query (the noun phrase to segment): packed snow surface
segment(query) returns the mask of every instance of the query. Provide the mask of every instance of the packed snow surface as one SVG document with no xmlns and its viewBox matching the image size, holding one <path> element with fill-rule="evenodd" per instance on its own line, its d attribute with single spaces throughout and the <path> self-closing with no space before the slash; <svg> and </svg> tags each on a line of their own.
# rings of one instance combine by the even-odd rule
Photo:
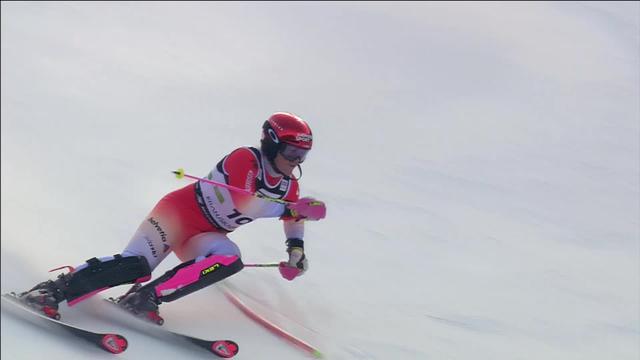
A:
<svg viewBox="0 0 640 360">
<path fill-rule="evenodd" d="M 23 290 L 52 276 L 47 270 L 121 252 L 142 219 L 163 195 L 186 184 L 169 172 L 181 167 L 195 175 L 206 175 L 222 156 L 238 146 L 258 144 L 261 124 L 274 111 L 291 111 L 309 121 L 314 133 L 314 149 L 303 165 L 302 195 L 318 197 L 328 204 L 328 219 L 307 225 L 305 239 L 310 268 L 305 276 L 288 283 L 272 268 L 248 268 L 226 281 L 253 310 L 321 350 L 328 359 L 424 359 L 637 360 L 640 356 L 640 2 L 400 2 L 139 2 L 3 2 L 1 6 L 1 228 L 2 292 Z M 218 285 L 162 306 L 167 327 L 201 337 L 234 339 L 242 346 L 237 359 L 303 359 L 309 356 L 255 324 L 224 298 Z M 20 319 L 2 307 L 2 359 L 113 359 L 87 343 Z M 209 359 L 206 352 L 155 339 L 109 320 L 98 297 L 61 312 L 68 321 L 103 331 L 120 331 L 130 340 L 130 348 L 118 359 Z M 285 259 L 284 236 L 278 220 L 259 220 L 230 234 L 241 248 L 245 262 L 273 262 Z M 156 276 L 180 263 L 172 254 L 155 272 Z M 110 289 L 105 295 L 119 295 L 126 287 Z"/>
</svg>

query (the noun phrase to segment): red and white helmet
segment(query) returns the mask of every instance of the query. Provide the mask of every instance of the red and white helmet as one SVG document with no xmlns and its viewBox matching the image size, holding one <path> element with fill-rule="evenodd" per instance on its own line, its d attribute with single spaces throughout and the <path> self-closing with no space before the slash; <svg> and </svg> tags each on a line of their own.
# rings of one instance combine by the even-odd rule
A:
<svg viewBox="0 0 640 360">
<path fill-rule="evenodd" d="M 286 159 L 292 160 L 298 159 L 301 163 L 305 158 L 307 153 L 312 147 L 313 139 L 311 130 L 308 124 L 299 117 L 293 114 L 284 112 L 277 112 L 270 116 L 268 120 L 264 122 L 262 129 L 261 148 L 262 152 L 271 162 L 280 152 Z"/>
</svg>

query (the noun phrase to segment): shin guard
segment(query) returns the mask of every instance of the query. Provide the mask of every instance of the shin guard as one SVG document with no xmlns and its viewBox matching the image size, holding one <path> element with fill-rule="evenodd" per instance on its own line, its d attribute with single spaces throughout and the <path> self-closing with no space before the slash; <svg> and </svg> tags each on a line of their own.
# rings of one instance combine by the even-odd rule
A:
<svg viewBox="0 0 640 360">
<path fill-rule="evenodd" d="M 201 260 L 195 259 L 181 264 L 173 269 L 168 271 L 159 278 L 144 286 L 153 288 L 157 297 L 161 302 L 169 302 L 175 300 L 212 284 L 230 276 L 240 271 L 244 266 L 239 256 L 210 255 Z"/>
<path fill-rule="evenodd" d="M 151 271 L 148 262 L 144 256 L 133 256 L 123 257 L 120 255 L 115 255 L 113 259 L 102 261 L 96 258 L 93 258 L 86 261 L 87 265 L 73 272 L 67 276 L 59 278 L 56 282 L 62 281 L 64 283 L 58 284 L 63 291 L 66 299 L 69 306 L 72 306 L 85 299 L 101 291 L 111 287 L 119 285 L 146 281 L 150 279 Z"/>
</svg>

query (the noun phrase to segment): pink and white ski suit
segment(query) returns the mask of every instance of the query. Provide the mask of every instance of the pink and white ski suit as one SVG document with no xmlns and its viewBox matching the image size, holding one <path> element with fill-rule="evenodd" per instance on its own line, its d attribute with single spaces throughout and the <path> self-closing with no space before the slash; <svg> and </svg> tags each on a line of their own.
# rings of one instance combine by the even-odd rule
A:
<svg viewBox="0 0 640 360">
<path fill-rule="evenodd" d="M 225 189 L 208 183 L 198 181 L 168 194 L 159 201 L 139 227 L 122 254 L 126 256 L 143 256 L 147 259 L 152 271 L 172 250 L 182 262 L 210 254 L 242 256 L 238 246 L 228 238 L 227 234 L 238 228 L 259 218 L 280 217 L 284 224 L 285 238 L 304 238 L 304 222 L 296 222 L 290 217 L 284 216 L 285 205 Z M 224 157 L 208 175 L 208 179 L 275 198 L 293 202 L 299 199 L 299 186 L 297 180 L 277 173 L 256 147 L 240 147 Z"/>
</svg>

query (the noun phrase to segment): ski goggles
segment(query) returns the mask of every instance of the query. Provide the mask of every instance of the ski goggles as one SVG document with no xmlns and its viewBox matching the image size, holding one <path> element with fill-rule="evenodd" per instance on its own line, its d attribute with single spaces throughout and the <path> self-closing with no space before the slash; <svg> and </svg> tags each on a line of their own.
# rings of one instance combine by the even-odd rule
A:
<svg viewBox="0 0 640 360">
<path fill-rule="evenodd" d="M 304 161 L 310 149 L 305 149 L 288 144 L 284 144 L 284 145 L 279 151 L 283 158 L 289 161 L 299 161 L 300 163 Z"/>
</svg>

